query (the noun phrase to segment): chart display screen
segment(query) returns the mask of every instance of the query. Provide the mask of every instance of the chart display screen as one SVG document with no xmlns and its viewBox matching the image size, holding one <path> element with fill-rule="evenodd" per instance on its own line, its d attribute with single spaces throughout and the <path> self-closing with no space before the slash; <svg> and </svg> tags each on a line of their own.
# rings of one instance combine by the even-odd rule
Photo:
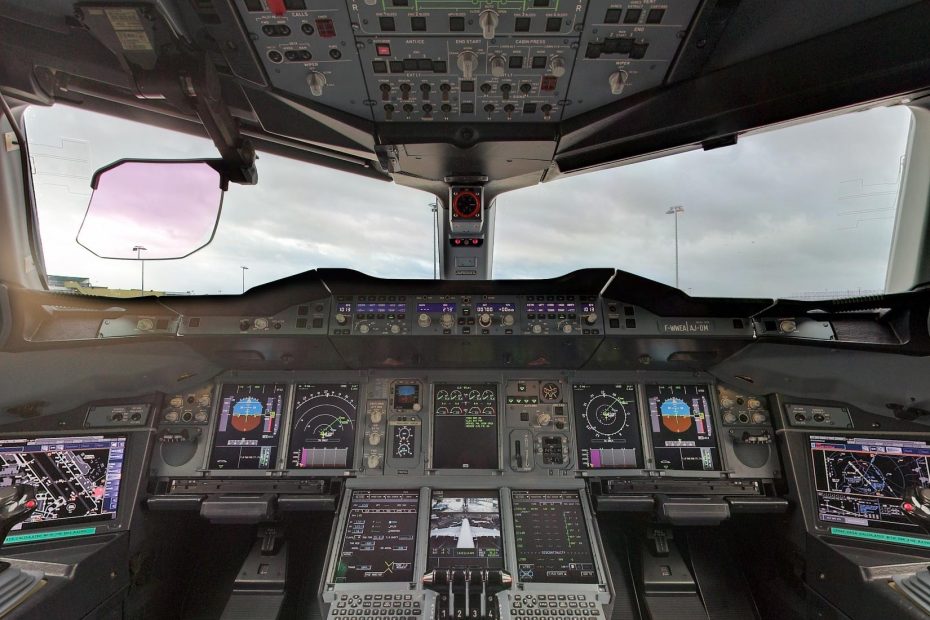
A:
<svg viewBox="0 0 930 620">
<path fill-rule="evenodd" d="M 344 469 L 353 467 L 359 393 L 359 384 L 298 384 L 295 389 L 295 396 L 288 450 L 288 467 L 296 469 Z"/>
<path fill-rule="evenodd" d="M 0 486 L 7 487 L 22 483 L 36 488 L 37 508 L 25 521 L 14 526 L 12 530 L 31 530 L 39 528 L 112 520 L 117 518 L 126 437 L 85 436 L 25 439 L 0 439 Z"/>
<path fill-rule="evenodd" d="M 810 440 L 818 518 L 821 522 L 922 533 L 919 528 L 908 520 L 901 509 L 906 487 L 930 487 L 930 447 L 926 442 L 916 441 L 811 436 Z"/>
<path fill-rule="evenodd" d="M 416 545 L 419 496 L 418 491 L 373 491 L 357 490 L 352 492 L 342 544 L 333 579 L 334 583 L 408 582 L 413 580 Z"/>
<path fill-rule="evenodd" d="M 503 569 L 503 560 L 499 498 L 497 494 L 486 491 L 451 491 L 433 490 L 431 500 L 431 505 L 427 570 L 457 568 Z"/>
<path fill-rule="evenodd" d="M 512 500 L 518 579 L 522 582 L 553 583 L 597 583 L 597 575 L 580 497 L 577 491 L 512 491 Z"/>
<path fill-rule="evenodd" d="M 715 471 L 721 468 L 710 401 L 710 388 L 706 385 L 671 385 L 647 384 L 645 388 L 656 467 L 660 469 L 677 470 Z"/>
<path fill-rule="evenodd" d="M 578 462 L 582 469 L 626 469 L 643 467 L 636 388 L 633 384 L 601 384 L 597 385 L 575 384 L 573 388 L 574 407 L 577 423 L 577 438 Z"/>
<path fill-rule="evenodd" d="M 262 470 L 275 468 L 281 427 L 281 420 L 287 388 L 286 384 L 227 384 L 222 388 L 219 414 L 217 420 L 210 460 L 210 469 L 237 470 Z"/>
<path fill-rule="evenodd" d="M 498 425 L 497 395 L 498 385 L 494 383 L 478 384 L 436 384 L 434 391 L 434 405 L 433 466 L 437 469 L 499 469 L 498 444 Z"/>
</svg>

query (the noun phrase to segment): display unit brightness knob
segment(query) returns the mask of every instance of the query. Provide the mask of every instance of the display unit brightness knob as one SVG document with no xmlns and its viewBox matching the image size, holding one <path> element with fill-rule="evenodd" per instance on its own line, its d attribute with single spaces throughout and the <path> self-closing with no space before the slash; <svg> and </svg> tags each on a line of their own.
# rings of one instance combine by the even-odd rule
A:
<svg viewBox="0 0 930 620">
<path fill-rule="evenodd" d="M 366 460 L 366 464 L 369 469 L 375 469 L 379 467 L 381 463 L 381 455 L 372 453 L 368 455 Z"/>
<path fill-rule="evenodd" d="M 380 432 L 373 430 L 368 437 L 368 442 L 371 446 L 375 446 L 380 445 L 382 440 L 382 436 Z"/>
</svg>

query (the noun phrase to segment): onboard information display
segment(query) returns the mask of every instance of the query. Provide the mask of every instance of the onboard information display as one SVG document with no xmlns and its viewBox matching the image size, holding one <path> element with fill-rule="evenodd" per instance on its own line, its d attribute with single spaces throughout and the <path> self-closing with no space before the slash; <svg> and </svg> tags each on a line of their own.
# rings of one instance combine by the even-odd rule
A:
<svg viewBox="0 0 930 620">
<path fill-rule="evenodd" d="M 551 583 L 597 583 L 597 576 L 580 497 L 577 491 L 512 491 L 512 500 L 518 580 L 522 582 Z"/>
<path fill-rule="evenodd" d="M 503 562 L 499 497 L 495 491 L 454 491 L 432 490 L 427 571 L 452 568 L 503 569 Z"/>
<path fill-rule="evenodd" d="M 419 495 L 418 491 L 385 491 L 357 490 L 352 492 L 342 544 L 333 577 L 334 583 L 397 582 L 412 581 L 416 547 Z"/>
<path fill-rule="evenodd" d="M 287 388 L 286 384 L 225 384 L 222 389 L 219 413 L 217 417 L 209 468 L 227 470 L 261 470 L 274 468 L 276 463 L 282 415 Z"/>
<path fill-rule="evenodd" d="M 353 466 L 359 390 L 359 384 L 298 384 L 295 389 L 295 397 L 288 451 L 288 467 L 298 469 L 345 469 Z"/>
<path fill-rule="evenodd" d="M 812 436 L 810 441 L 818 519 L 825 523 L 923 533 L 918 526 L 909 521 L 901 509 L 907 487 L 930 487 L 930 444 L 920 441 Z"/>
<path fill-rule="evenodd" d="M 573 388 L 574 408 L 577 421 L 577 439 L 578 461 L 580 469 L 619 469 L 642 468 L 643 464 L 636 393 L 636 386 L 631 384 L 607 384 L 603 385 L 575 384 Z"/>
<path fill-rule="evenodd" d="M 646 384 L 645 389 L 649 422 L 656 465 L 658 469 L 689 471 L 715 471 L 721 468 L 710 401 L 710 388 L 706 385 L 688 385 Z"/>
<path fill-rule="evenodd" d="M 437 469 L 499 469 L 497 418 L 497 395 L 498 385 L 494 383 L 468 384 L 450 384 L 438 383 L 434 386 L 433 447 L 433 467 Z"/>
<path fill-rule="evenodd" d="M 110 520 L 116 519 L 126 441 L 126 437 L 83 436 L 0 440 L 0 486 L 4 487 L 22 484 L 34 487 L 37 508 L 26 520 L 13 526 L 12 530 L 32 530 L 40 528 Z"/>
</svg>

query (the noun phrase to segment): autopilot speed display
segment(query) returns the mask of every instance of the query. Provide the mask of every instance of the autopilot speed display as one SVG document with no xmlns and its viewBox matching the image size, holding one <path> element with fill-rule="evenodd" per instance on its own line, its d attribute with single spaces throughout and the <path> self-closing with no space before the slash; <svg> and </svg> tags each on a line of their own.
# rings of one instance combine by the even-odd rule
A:
<svg viewBox="0 0 930 620">
<path fill-rule="evenodd" d="M 643 467 L 636 392 L 636 386 L 631 384 L 617 384 L 597 385 L 575 384 L 573 388 L 574 406 L 577 422 L 577 436 L 578 462 L 581 469 L 622 469 Z"/>
<path fill-rule="evenodd" d="M 432 490 L 427 570 L 472 568 L 487 569 L 503 569 L 503 561 L 499 497 L 496 491 L 454 491 Z"/>
<path fill-rule="evenodd" d="M 690 385 L 646 384 L 645 391 L 656 467 L 660 469 L 690 471 L 716 471 L 721 467 L 710 401 L 710 388 L 706 385 Z"/>
<path fill-rule="evenodd" d="M 903 511 L 904 491 L 909 487 L 930 487 L 930 444 L 920 441 L 812 436 L 810 442 L 817 506 L 817 516 L 820 522 L 923 533 L 918 526 L 910 522 Z"/>
<path fill-rule="evenodd" d="M 295 397 L 288 451 L 288 467 L 298 469 L 322 469 L 349 468 L 353 465 L 359 394 L 359 384 L 298 384 L 295 389 Z"/>
<path fill-rule="evenodd" d="M 412 581 L 416 547 L 419 495 L 418 491 L 382 491 L 356 490 L 352 492 L 342 544 L 333 577 L 334 583 L 397 582 Z"/>
<path fill-rule="evenodd" d="M 522 582 L 555 583 L 597 583 L 597 576 L 580 497 L 577 491 L 512 491 L 512 500 L 518 579 Z"/>
<path fill-rule="evenodd" d="M 437 383 L 434 388 L 433 447 L 433 467 L 437 469 L 499 469 L 497 424 L 498 424 L 497 395 L 498 385 L 494 383 L 468 384 L 455 384 Z"/>
<path fill-rule="evenodd" d="M 241 470 L 260 470 L 274 468 L 276 464 L 282 414 L 287 388 L 286 384 L 225 384 L 222 389 L 219 414 L 217 420 L 210 460 L 210 469 Z"/>
</svg>

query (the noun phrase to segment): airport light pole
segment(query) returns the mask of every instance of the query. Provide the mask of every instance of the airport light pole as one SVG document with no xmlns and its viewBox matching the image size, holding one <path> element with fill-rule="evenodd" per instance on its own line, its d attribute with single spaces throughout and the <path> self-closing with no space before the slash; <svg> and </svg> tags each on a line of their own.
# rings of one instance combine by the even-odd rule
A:
<svg viewBox="0 0 930 620">
<path fill-rule="evenodd" d="M 241 265 L 242 275 L 242 293 L 246 292 L 245 291 L 245 271 L 249 269 L 248 267 L 243 265 L 242 267 Z"/>
<path fill-rule="evenodd" d="M 141 257 L 141 251 L 148 251 L 144 246 L 136 245 L 131 250 L 136 252 L 137 258 L 141 263 L 141 286 L 140 290 L 144 293 L 144 261 Z"/>
<path fill-rule="evenodd" d="M 677 205 L 669 208 L 666 214 L 674 215 L 675 223 L 675 287 L 679 289 L 679 254 L 678 231 L 678 218 L 679 214 L 684 212 L 684 206 Z"/>
</svg>

